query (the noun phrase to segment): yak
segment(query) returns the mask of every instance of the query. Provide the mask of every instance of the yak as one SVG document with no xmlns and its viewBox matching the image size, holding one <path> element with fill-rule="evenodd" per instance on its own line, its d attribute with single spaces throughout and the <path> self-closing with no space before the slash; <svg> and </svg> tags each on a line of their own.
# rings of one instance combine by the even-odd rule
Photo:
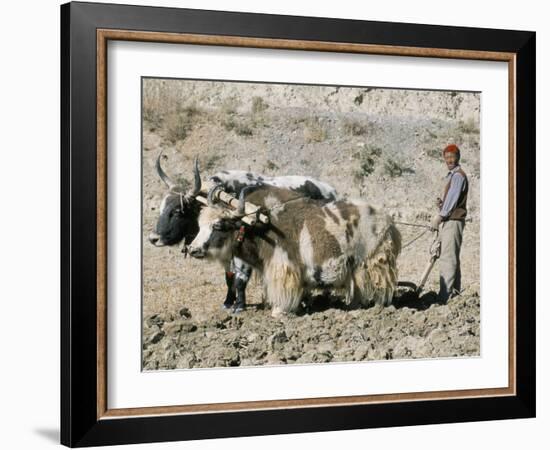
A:
<svg viewBox="0 0 550 450">
<path fill-rule="evenodd" d="M 183 192 L 181 187 L 166 174 L 161 165 L 162 152 L 157 158 L 155 167 L 158 175 L 168 188 L 167 194 L 163 197 L 160 207 L 160 214 L 154 229 L 149 236 L 150 243 L 158 247 L 177 245 L 183 241 L 189 243 L 194 239 L 199 230 L 198 221 L 199 214 L 203 205 L 194 199 L 201 191 L 202 183 L 197 159 L 195 159 L 193 171 L 193 185 L 187 192 Z M 210 180 L 228 193 L 239 196 L 244 187 L 265 185 L 278 187 L 282 189 L 320 201 L 331 201 L 337 198 L 337 191 L 328 184 L 307 176 L 288 176 L 270 177 L 247 171 L 235 170 L 223 170 L 213 175 Z M 243 310 L 246 304 L 246 287 L 252 272 L 251 266 L 239 258 L 235 257 L 226 261 L 224 266 L 227 292 L 223 307 L 237 313 Z"/>
<path fill-rule="evenodd" d="M 272 306 L 272 315 L 276 317 L 296 311 L 303 297 L 315 289 L 344 293 L 346 303 L 365 306 L 374 303 L 386 306 L 390 304 L 397 285 L 397 258 L 401 250 L 401 235 L 390 217 L 362 200 L 337 200 L 329 202 L 317 200 L 286 189 L 264 185 L 241 190 L 239 198 L 239 209 L 232 210 L 221 204 L 212 204 L 201 211 L 199 218 L 199 232 L 188 248 L 191 257 L 215 259 L 225 265 L 233 258 L 237 257 L 261 273 L 266 301 Z M 270 216 L 269 224 L 258 223 L 253 226 L 246 226 L 241 220 L 245 214 L 244 205 L 245 201 L 260 207 L 260 211 Z"/>
</svg>

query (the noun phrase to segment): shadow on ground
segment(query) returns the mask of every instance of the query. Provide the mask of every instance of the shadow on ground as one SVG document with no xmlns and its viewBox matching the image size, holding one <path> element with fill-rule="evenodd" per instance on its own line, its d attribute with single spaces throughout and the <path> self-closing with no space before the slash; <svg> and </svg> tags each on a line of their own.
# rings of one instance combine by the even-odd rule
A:
<svg viewBox="0 0 550 450">
<path fill-rule="evenodd" d="M 41 428 L 33 430 L 35 433 L 49 441 L 59 444 L 60 440 L 60 434 L 59 429 L 55 428 Z"/>
<path fill-rule="evenodd" d="M 398 309 L 406 307 L 409 308 L 422 311 L 430 308 L 431 305 L 442 305 L 445 303 L 437 299 L 437 293 L 433 291 L 426 292 L 419 296 L 416 292 L 412 291 L 405 291 L 398 294 L 398 296 L 394 297 L 392 304 Z"/>
</svg>

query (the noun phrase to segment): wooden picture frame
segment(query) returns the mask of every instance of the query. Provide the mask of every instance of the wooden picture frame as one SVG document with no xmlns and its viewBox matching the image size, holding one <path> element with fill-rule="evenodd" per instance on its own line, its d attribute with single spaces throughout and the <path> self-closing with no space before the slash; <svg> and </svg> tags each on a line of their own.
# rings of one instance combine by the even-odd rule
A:
<svg viewBox="0 0 550 450">
<path fill-rule="evenodd" d="M 535 417 L 535 36 L 533 32 L 303 17 L 86 3 L 77 3 L 61 5 L 61 205 L 61 443 L 71 447 L 320 431 L 438 423 Z M 183 405 L 118 410 L 108 408 L 106 350 L 107 334 L 106 281 L 107 265 L 106 192 L 107 166 L 106 162 L 107 128 L 106 105 L 107 43 L 116 40 L 334 52 L 506 61 L 509 69 L 509 222 L 508 226 L 509 272 L 509 383 L 507 388 L 306 399 L 273 400 L 258 402 L 217 403 L 197 406 Z"/>
</svg>

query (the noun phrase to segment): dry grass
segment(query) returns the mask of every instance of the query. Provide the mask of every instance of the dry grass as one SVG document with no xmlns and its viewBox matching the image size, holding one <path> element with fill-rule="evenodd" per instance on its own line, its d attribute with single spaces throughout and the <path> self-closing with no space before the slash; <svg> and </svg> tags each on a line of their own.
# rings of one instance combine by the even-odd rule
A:
<svg viewBox="0 0 550 450">
<path fill-rule="evenodd" d="M 405 166 L 402 162 L 395 159 L 389 156 L 384 163 L 383 169 L 385 174 L 392 178 L 400 177 L 405 173 L 414 173 L 414 170 L 410 168 Z"/>
<path fill-rule="evenodd" d="M 359 122 L 360 121 L 345 120 L 343 126 L 344 131 L 348 134 L 352 135 L 353 136 L 361 136 L 366 134 L 367 130 L 367 124 Z"/>
<path fill-rule="evenodd" d="M 436 147 L 429 147 L 429 148 L 425 150 L 426 155 L 432 158 L 437 159 L 441 159 L 442 157 L 442 150 Z"/>
<path fill-rule="evenodd" d="M 279 166 L 272 161 L 271 160 L 267 160 L 265 167 L 267 171 L 275 171 L 279 170 Z"/>
<path fill-rule="evenodd" d="M 479 128 L 476 122 L 473 118 L 471 118 L 464 121 L 459 121 L 458 128 L 459 132 L 466 134 L 470 134 L 479 133 Z"/>
<path fill-rule="evenodd" d="M 164 131 L 166 140 L 173 144 L 179 141 L 186 139 L 196 123 L 201 113 L 195 106 L 188 106 L 187 107 L 181 108 L 170 114 L 163 120 Z"/>
<path fill-rule="evenodd" d="M 259 114 L 268 109 L 270 107 L 269 106 L 262 97 L 256 96 L 252 98 L 252 104 L 251 111 L 253 115 Z"/>
<path fill-rule="evenodd" d="M 307 143 L 319 143 L 325 141 L 327 138 L 327 132 L 324 126 L 320 122 L 319 117 L 314 119 L 310 119 L 305 121 L 305 127 L 303 130 L 304 138 Z"/>
<path fill-rule="evenodd" d="M 223 127 L 228 131 L 232 131 L 239 136 L 243 136 L 248 137 L 253 135 L 253 131 L 252 124 L 248 121 L 233 114 L 228 115 L 222 123 Z"/>
</svg>

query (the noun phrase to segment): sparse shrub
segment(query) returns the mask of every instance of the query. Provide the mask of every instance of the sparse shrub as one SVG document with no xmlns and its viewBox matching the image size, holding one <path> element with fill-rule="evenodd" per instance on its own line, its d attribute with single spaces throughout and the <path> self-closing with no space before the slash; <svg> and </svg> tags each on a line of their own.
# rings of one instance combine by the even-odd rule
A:
<svg viewBox="0 0 550 450">
<path fill-rule="evenodd" d="M 345 121 L 344 124 L 344 128 L 345 132 L 354 136 L 360 136 L 365 134 L 367 130 L 367 126 L 357 121 Z"/>
<path fill-rule="evenodd" d="M 235 133 L 240 136 L 252 136 L 253 132 L 251 127 L 247 124 L 243 123 L 239 123 L 235 128 Z"/>
<path fill-rule="evenodd" d="M 188 106 L 183 108 L 179 108 L 173 113 L 167 116 L 163 122 L 166 139 L 173 144 L 186 138 L 192 129 L 197 120 L 197 118 L 200 114 L 200 111 L 194 106 Z"/>
<path fill-rule="evenodd" d="M 178 141 L 184 140 L 188 135 L 192 128 L 192 123 L 187 116 L 175 113 L 168 116 L 164 121 L 164 126 L 166 139 L 170 142 L 174 144 Z"/>
<path fill-rule="evenodd" d="M 359 106 L 363 103 L 364 97 L 364 96 L 362 93 L 358 95 L 354 98 L 354 103 L 358 106 Z"/>
<path fill-rule="evenodd" d="M 384 172 L 391 177 L 395 177 L 403 175 L 402 174 L 402 170 L 400 166 L 399 166 L 397 162 L 390 158 L 389 158 L 385 161 L 384 166 Z"/>
<path fill-rule="evenodd" d="M 161 126 L 162 122 L 162 115 L 157 108 L 149 107 L 144 106 L 142 112 L 144 122 L 148 122 L 149 128 L 153 131 L 157 129 Z"/>
<path fill-rule="evenodd" d="M 279 166 L 272 161 L 271 160 L 267 160 L 266 165 L 266 169 L 271 171 L 275 171 L 279 169 Z"/>
<path fill-rule="evenodd" d="M 431 139 L 435 139 L 439 136 L 437 134 L 428 129 L 426 130 L 428 134 L 428 135 Z"/>
<path fill-rule="evenodd" d="M 237 100 L 233 98 L 226 98 L 223 103 L 221 107 L 221 110 L 223 114 L 227 115 L 231 115 L 236 114 L 237 110 Z"/>
<path fill-rule="evenodd" d="M 382 153 L 382 149 L 378 147 L 374 146 L 367 146 L 367 148 L 371 155 L 375 156 L 376 157 L 380 157 Z"/>
<path fill-rule="evenodd" d="M 253 114 L 258 114 L 266 110 L 269 106 L 263 99 L 262 97 L 256 96 L 252 98 L 252 107 L 251 109 Z"/>
<path fill-rule="evenodd" d="M 309 143 L 316 142 L 322 142 L 327 139 L 327 134 L 326 130 L 319 121 L 317 118 L 313 120 L 308 120 L 305 127 L 303 131 L 305 140 Z"/>
<path fill-rule="evenodd" d="M 360 167 L 360 174 L 365 177 L 368 176 L 374 172 L 375 166 L 375 157 L 371 154 L 367 155 L 363 155 L 361 158 Z"/>
<path fill-rule="evenodd" d="M 194 105 L 190 105 L 183 107 L 179 107 L 177 108 L 177 112 L 186 116 L 190 118 L 196 117 L 203 113 L 202 112 L 202 111 Z"/>
<path fill-rule="evenodd" d="M 252 136 L 253 132 L 251 126 L 243 121 L 239 120 L 235 117 L 231 115 L 227 118 L 222 123 L 224 127 L 227 131 L 234 131 L 237 135 L 242 136 Z"/>
<path fill-rule="evenodd" d="M 361 150 L 353 155 L 355 159 L 359 159 L 359 169 L 354 172 L 354 178 L 360 182 L 365 177 L 367 177 L 373 173 L 376 167 L 376 163 L 382 152 L 381 148 L 374 146 L 366 146 Z"/>
<path fill-rule="evenodd" d="M 468 134 L 479 133 L 479 129 L 474 119 L 472 118 L 469 119 L 465 121 L 459 121 L 458 128 L 459 131 L 463 133 Z"/>
<path fill-rule="evenodd" d="M 214 155 L 209 156 L 204 164 L 204 170 L 208 172 L 215 168 L 218 163 L 223 159 L 223 155 L 218 154 L 214 154 Z"/>
<path fill-rule="evenodd" d="M 437 159 L 443 158 L 442 157 L 442 150 L 438 148 L 432 147 L 431 147 L 426 150 L 427 157 L 428 156 L 432 158 Z"/>
<path fill-rule="evenodd" d="M 414 173 L 414 170 L 407 168 L 402 167 L 400 163 L 391 158 L 387 158 L 384 164 L 384 173 L 389 176 L 393 178 L 397 177 L 402 176 L 404 172 L 410 173 Z"/>
</svg>

